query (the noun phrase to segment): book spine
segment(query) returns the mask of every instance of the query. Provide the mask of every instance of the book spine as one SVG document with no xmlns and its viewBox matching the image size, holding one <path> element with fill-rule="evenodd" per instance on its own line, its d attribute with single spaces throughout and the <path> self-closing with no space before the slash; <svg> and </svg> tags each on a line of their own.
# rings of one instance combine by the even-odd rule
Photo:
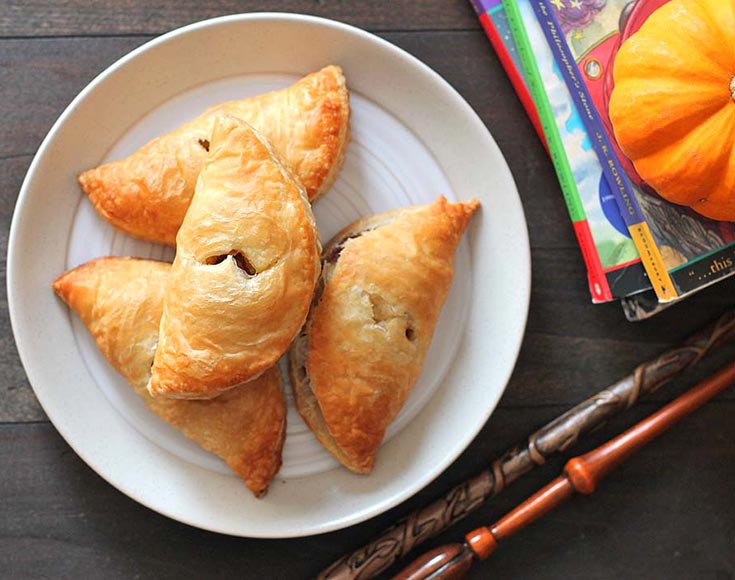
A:
<svg viewBox="0 0 735 580">
<path fill-rule="evenodd" d="M 672 280 L 667 271 L 662 257 L 633 193 L 632 188 L 612 148 L 585 84 L 579 75 L 577 65 L 561 33 L 561 29 L 548 0 L 530 0 L 533 10 L 575 102 L 580 111 L 583 122 L 609 183 L 613 189 L 623 219 L 639 252 L 641 259 L 655 291 L 660 301 L 666 302 L 677 298 L 678 294 Z"/>
<path fill-rule="evenodd" d="M 500 36 L 490 16 L 490 10 L 496 9 L 502 5 L 500 0 L 496 0 L 496 4 L 483 12 L 478 14 L 479 21 L 494 50 L 520 101 L 525 110 L 527 115 L 544 146 L 548 150 L 548 146 L 535 105 L 524 80 L 517 69 Z M 476 10 L 482 7 L 473 3 Z"/>
<path fill-rule="evenodd" d="M 529 90 L 534 100 L 540 123 L 545 136 L 551 158 L 554 165 L 579 245 L 587 268 L 589 286 L 594 302 L 612 301 L 612 294 L 595 246 L 569 162 L 560 137 L 549 101 L 545 91 L 517 4 L 515 0 L 503 0 L 503 4 L 524 70 Z"/>
</svg>

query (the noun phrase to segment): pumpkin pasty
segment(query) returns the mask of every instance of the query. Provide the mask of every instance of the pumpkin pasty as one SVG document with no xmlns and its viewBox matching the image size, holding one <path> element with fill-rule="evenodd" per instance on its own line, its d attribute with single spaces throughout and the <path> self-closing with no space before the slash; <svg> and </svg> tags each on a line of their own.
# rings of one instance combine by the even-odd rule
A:
<svg viewBox="0 0 735 580">
<path fill-rule="evenodd" d="M 480 205 L 477 201 L 452 204 L 441 198 L 432 204 L 401 209 L 359 220 L 335 236 L 325 248 L 321 284 L 305 326 L 290 352 L 290 371 L 297 409 L 318 439 L 342 464 L 357 473 L 367 473 L 372 469 L 377 451 L 387 427 L 400 410 L 419 376 L 434 330 L 436 322 L 451 285 L 455 250 L 473 214 Z"/>
<path fill-rule="evenodd" d="M 60 276 L 53 284 L 54 291 L 77 313 L 92 335 L 109 364 L 124 377 L 152 412 L 207 450 L 221 457 L 246 484 L 256 497 L 262 496 L 281 465 L 281 454 L 285 433 L 286 409 L 279 372 L 277 367 L 268 371 L 255 381 L 235 389 L 212 401 L 181 401 L 151 398 L 146 388 L 156 347 L 166 285 L 170 272 L 170 264 L 133 258 L 100 258 L 78 267 Z"/>
<path fill-rule="evenodd" d="M 173 245 L 193 195 L 197 178 L 205 162 L 210 145 L 215 118 L 224 113 L 238 117 L 255 127 L 273 146 L 287 165 L 302 182 L 311 201 L 330 187 L 343 163 L 349 132 L 349 96 L 341 69 L 336 66 L 329 66 L 307 76 L 288 88 L 248 99 L 228 102 L 210 108 L 200 116 L 177 129 L 150 142 L 128 157 L 84 172 L 79 175 L 79 182 L 95 208 L 105 219 L 124 232 L 147 241 Z"/>
<path fill-rule="evenodd" d="M 286 351 L 305 321 L 320 269 L 320 245 L 313 214 L 304 190 L 279 161 L 270 147 L 248 124 L 226 114 L 216 120 L 212 136 L 209 157 L 200 174 L 192 202 L 177 236 L 177 249 L 166 294 L 158 344 L 149 385 L 150 395 L 177 398 L 212 398 L 235 386 L 253 379 L 275 364 Z"/>
</svg>

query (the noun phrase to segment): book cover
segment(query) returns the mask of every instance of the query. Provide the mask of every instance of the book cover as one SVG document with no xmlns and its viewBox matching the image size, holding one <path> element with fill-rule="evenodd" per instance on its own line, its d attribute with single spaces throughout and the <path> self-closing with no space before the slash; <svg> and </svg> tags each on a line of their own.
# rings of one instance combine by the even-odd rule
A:
<svg viewBox="0 0 735 580">
<path fill-rule="evenodd" d="M 534 12 L 575 101 L 582 112 L 582 117 L 604 170 L 608 173 L 623 216 L 636 244 L 659 300 L 665 302 L 677 299 L 735 273 L 735 228 L 732 223 L 709 220 L 687 208 L 665 201 L 638 176 L 631 162 L 625 157 L 617 146 L 608 113 L 609 98 L 614 86 L 613 69 L 615 55 L 625 39 L 637 31 L 648 16 L 669 0 L 531 0 Z"/>
<path fill-rule="evenodd" d="M 533 28 L 525 31 L 514 2 L 509 14 L 503 9 L 495 9 L 491 16 L 503 15 L 500 23 L 510 27 L 514 43 L 512 49 L 522 63 L 523 79 L 527 82 L 535 104 L 580 246 L 587 266 L 590 290 L 594 302 L 601 302 L 623 297 L 650 288 L 634 244 L 630 239 L 599 161 L 593 150 L 577 110 L 527 1 L 526 16 Z"/>
</svg>

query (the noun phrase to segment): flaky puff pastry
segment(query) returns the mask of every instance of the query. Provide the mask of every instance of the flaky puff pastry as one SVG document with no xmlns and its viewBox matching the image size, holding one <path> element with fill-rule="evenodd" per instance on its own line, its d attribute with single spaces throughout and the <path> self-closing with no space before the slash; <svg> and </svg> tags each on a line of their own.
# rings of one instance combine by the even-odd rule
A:
<svg viewBox="0 0 735 580">
<path fill-rule="evenodd" d="M 419 376 L 434 330 L 436 322 L 451 285 L 455 250 L 479 202 L 449 204 L 443 197 L 432 204 L 401 209 L 360 220 L 336 235 L 325 248 L 321 288 L 306 324 L 290 351 L 290 373 L 298 410 L 319 441 L 346 467 L 358 474 L 372 471 L 376 453 L 387 427 L 399 412 Z"/>
<path fill-rule="evenodd" d="M 224 113 L 233 115 L 251 124 L 269 141 L 303 184 L 311 201 L 330 187 L 343 163 L 349 136 L 349 96 L 342 70 L 336 66 L 329 66 L 303 78 L 288 88 L 248 99 L 228 102 L 210 108 L 200 116 L 177 129 L 150 142 L 129 157 L 88 170 L 79 175 L 79 183 L 98 212 L 113 225 L 127 233 L 148 241 L 173 245 L 194 192 L 197 177 L 206 160 L 215 118 Z"/>
<path fill-rule="evenodd" d="M 209 157 L 200 174 L 192 203 L 177 236 L 177 246 L 160 326 L 160 336 L 149 384 L 150 395 L 177 398 L 212 398 L 239 384 L 253 379 L 272 366 L 287 350 L 306 318 L 320 269 L 320 245 L 313 214 L 305 193 L 275 156 L 268 144 L 246 123 L 230 115 L 217 118 L 213 132 Z"/>
<path fill-rule="evenodd" d="M 156 347 L 166 285 L 170 274 L 170 264 L 131 258 L 99 258 L 67 272 L 53 282 L 53 289 L 79 316 L 94 338 L 100 350 L 111 366 L 123 376 L 152 412 L 207 450 L 221 457 L 246 484 L 256 497 L 262 496 L 281 465 L 281 453 L 285 435 L 286 409 L 278 368 L 271 369 L 255 381 L 211 401 L 181 401 L 151 398 L 146 388 Z"/>
</svg>

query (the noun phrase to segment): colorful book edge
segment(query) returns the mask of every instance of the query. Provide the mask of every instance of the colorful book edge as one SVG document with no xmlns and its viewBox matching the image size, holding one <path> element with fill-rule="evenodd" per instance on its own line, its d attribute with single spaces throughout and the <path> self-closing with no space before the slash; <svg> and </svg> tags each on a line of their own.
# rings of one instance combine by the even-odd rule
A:
<svg viewBox="0 0 735 580">
<path fill-rule="evenodd" d="M 577 184 L 563 140 L 557 127 L 557 121 L 553 113 L 533 51 L 520 15 L 515 10 L 515 3 L 504 2 L 500 8 L 496 8 L 492 15 L 497 16 L 504 7 L 509 26 L 514 38 L 507 41 L 511 48 L 502 47 L 504 51 L 516 50 L 523 67 L 523 77 L 527 83 L 547 139 L 548 147 L 564 196 L 578 241 L 587 269 L 589 287 L 593 302 L 604 302 L 641 292 L 650 287 L 638 258 L 634 253 L 629 260 L 614 263 L 611 267 L 604 268 L 601 259 Z M 596 191 L 591 202 L 589 189 L 585 197 L 587 204 L 597 204 L 601 216 L 600 202 Z M 632 243 L 628 242 L 634 252 Z"/>
</svg>

